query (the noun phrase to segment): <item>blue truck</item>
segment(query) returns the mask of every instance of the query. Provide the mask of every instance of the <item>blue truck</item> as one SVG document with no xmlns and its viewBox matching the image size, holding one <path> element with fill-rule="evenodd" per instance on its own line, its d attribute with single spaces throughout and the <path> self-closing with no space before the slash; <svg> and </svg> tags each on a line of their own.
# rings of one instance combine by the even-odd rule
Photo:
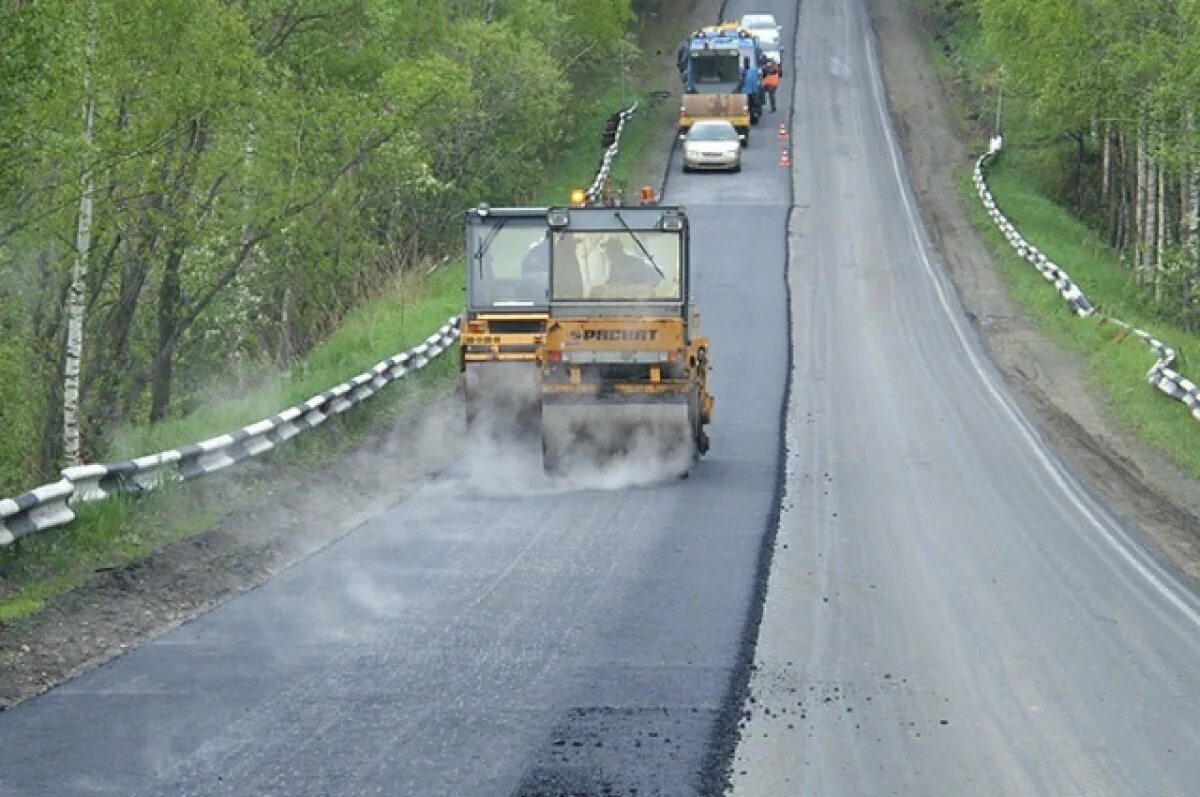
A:
<svg viewBox="0 0 1200 797">
<path fill-rule="evenodd" d="M 681 47 L 679 65 L 684 92 L 679 117 L 679 135 L 684 137 L 694 121 L 701 119 L 727 119 L 736 128 L 744 145 L 748 143 L 750 126 L 758 123 L 763 110 L 765 97 L 759 65 L 763 54 L 757 38 L 747 31 L 739 29 L 735 22 L 700 29 L 691 34 Z"/>
</svg>

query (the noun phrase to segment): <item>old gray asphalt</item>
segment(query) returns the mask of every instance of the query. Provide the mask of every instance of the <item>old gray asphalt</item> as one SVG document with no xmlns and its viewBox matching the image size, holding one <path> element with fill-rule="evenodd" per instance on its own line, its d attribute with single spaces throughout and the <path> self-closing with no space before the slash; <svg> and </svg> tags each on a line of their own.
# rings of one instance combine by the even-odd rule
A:
<svg viewBox="0 0 1200 797">
<path fill-rule="evenodd" d="M 776 501 L 787 351 L 784 245 L 790 190 L 771 123 L 788 112 L 785 98 L 779 112 L 756 131 L 742 175 L 672 175 L 667 198 L 690 208 L 703 329 L 711 339 L 717 407 L 712 453 L 686 481 L 651 488 L 517 495 L 512 488 L 539 483 L 534 461 L 498 457 L 485 467 L 450 475 L 337 544 L 251 593 L 53 692 L 0 715 L 0 794 L 340 795 L 685 794 L 697 792 L 712 768 L 719 721 L 743 650 L 762 547 Z M 780 0 L 750 8 L 731 2 L 730 16 L 769 6 L 791 31 L 794 4 Z"/>
<path fill-rule="evenodd" d="M 789 409 L 786 495 L 752 681 L 751 716 L 734 762 L 736 795 L 1193 795 L 1200 792 L 1200 617 L 1194 597 L 1156 566 L 1060 467 L 1024 422 L 966 324 L 920 229 L 886 121 L 864 0 L 805 0 L 797 43 L 795 200 L 790 269 L 795 357 Z"/>
</svg>

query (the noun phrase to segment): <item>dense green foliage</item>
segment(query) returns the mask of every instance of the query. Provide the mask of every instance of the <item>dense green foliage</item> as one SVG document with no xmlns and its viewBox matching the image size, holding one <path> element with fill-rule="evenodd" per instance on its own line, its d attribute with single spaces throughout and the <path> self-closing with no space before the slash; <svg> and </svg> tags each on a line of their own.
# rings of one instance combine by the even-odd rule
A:
<svg viewBox="0 0 1200 797">
<path fill-rule="evenodd" d="M 1193 332 L 1200 330 L 1200 122 L 1196 115 L 1196 88 L 1200 76 L 1200 1 L 1164 2 L 1157 0 L 931 0 L 934 26 L 981 100 L 993 104 L 1002 87 L 1005 148 L 1019 151 L 1045 192 L 1102 233 L 1126 264 L 1129 293 L 1143 293 L 1159 317 Z M 991 127 L 992 112 L 981 102 L 976 115 Z"/>
<path fill-rule="evenodd" d="M 67 295 L 77 254 L 85 268 L 81 422 L 86 459 L 109 454 L 113 432 L 129 424 L 174 417 L 194 408 L 218 382 L 227 388 L 254 379 L 268 365 L 285 370 L 340 324 L 353 307 L 460 247 L 462 208 L 475 201 L 522 202 L 541 184 L 572 126 L 638 54 L 627 33 L 633 10 L 629 0 L 24 0 L 0 4 L 0 331 L 0 495 L 29 486 L 61 464 Z M 88 184 L 95 189 L 90 246 L 78 253 L 81 198 Z M 94 107 L 94 130 L 86 133 L 85 110 Z"/>
</svg>

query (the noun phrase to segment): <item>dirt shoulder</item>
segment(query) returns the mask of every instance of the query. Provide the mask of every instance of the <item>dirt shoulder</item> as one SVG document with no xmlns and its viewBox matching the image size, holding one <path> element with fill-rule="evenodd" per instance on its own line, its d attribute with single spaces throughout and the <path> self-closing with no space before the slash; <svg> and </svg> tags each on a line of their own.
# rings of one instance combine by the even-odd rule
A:
<svg viewBox="0 0 1200 797">
<path fill-rule="evenodd" d="M 98 571 L 87 583 L 52 600 L 35 614 L 11 624 L 0 623 L 0 712 L 79 675 L 246 592 L 342 538 L 367 521 L 408 498 L 425 482 L 454 462 L 463 444 L 461 397 L 452 395 L 433 402 L 418 402 L 401 411 L 361 441 L 302 478 L 277 474 L 269 462 L 249 462 L 184 488 L 204 492 L 204 503 L 243 502 L 249 490 L 261 494 L 208 530 L 165 547 L 130 565 Z M 643 20 L 638 32 L 639 42 L 656 63 L 647 65 L 638 79 L 648 91 L 660 87 L 675 91 L 645 118 L 656 126 L 648 153 L 633 167 L 634 185 L 660 185 L 667 165 L 674 130 L 678 81 L 673 53 L 683 33 L 716 20 L 720 0 L 693 0 L 685 11 L 663 12 Z"/>
<path fill-rule="evenodd" d="M 1112 416 L 1087 379 L 1082 359 L 1041 337 L 1034 321 L 1019 309 L 1009 297 L 987 245 L 973 227 L 956 188 L 956 175 L 972 165 L 974 154 L 968 150 L 969 130 L 954 114 L 949 87 L 940 78 L 930 59 L 928 33 L 912 0 L 870 0 L 890 107 L 926 224 L 976 329 L 1031 419 L 1069 467 L 1131 529 L 1139 529 L 1152 552 L 1188 580 L 1200 584 L 1200 484 L 1111 420 Z M 1160 400 L 1146 387 L 1146 401 Z"/>
</svg>

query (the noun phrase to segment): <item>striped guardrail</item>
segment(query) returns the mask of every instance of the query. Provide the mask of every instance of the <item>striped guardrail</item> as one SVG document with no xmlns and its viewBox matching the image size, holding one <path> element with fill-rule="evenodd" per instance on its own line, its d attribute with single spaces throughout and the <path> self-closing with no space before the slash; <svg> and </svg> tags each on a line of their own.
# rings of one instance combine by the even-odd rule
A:
<svg viewBox="0 0 1200 797">
<path fill-rule="evenodd" d="M 973 182 L 980 198 L 990 217 L 1018 255 L 1034 266 L 1045 279 L 1053 284 L 1074 313 L 1081 317 L 1097 316 L 1126 330 L 1144 342 L 1157 359 L 1146 375 L 1146 380 L 1153 387 L 1186 405 L 1193 418 L 1200 421 L 1200 388 L 1175 368 L 1177 356 L 1176 351 L 1144 330 L 1097 311 L 1082 290 L 1061 267 L 1025 239 L 1013 223 L 1000 210 L 986 182 L 985 166 L 1002 149 L 1002 138 L 998 136 L 991 140 L 989 149 L 976 160 L 973 175 Z"/>
<path fill-rule="evenodd" d="M 450 349 L 460 332 L 461 317 L 455 316 L 417 346 L 377 363 L 374 367 L 295 406 L 257 422 L 198 443 L 121 462 L 83 465 L 64 469 L 62 479 L 10 499 L 0 499 L 0 545 L 5 545 L 29 534 L 70 523 L 75 517 L 73 505 L 123 494 L 135 494 L 155 489 L 165 481 L 194 480 L 273 450 L 286 441 L 363 402 L 389 384 L 422 369 Z"/>
</svg>

